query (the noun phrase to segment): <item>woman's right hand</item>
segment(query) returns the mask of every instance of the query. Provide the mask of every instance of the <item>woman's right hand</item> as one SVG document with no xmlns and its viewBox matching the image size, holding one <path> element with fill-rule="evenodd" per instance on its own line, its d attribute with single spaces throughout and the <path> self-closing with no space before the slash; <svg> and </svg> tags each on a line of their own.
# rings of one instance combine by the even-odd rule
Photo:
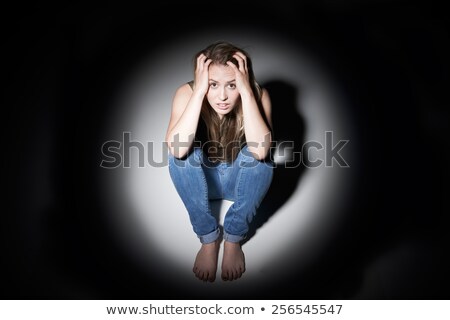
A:
<svg viewBox="0 0 450 320">
<path fill-rule="evenodd" d="M 208 59 L 202 52 L 197 58 L 197 66 L 195 72 L 194 87 L 194 91 L 198 92 L 199 94 L 206 95 L 207 92 L 209 87 L 209 78 L 208 74 L 209 66 L 211 62 L 211 59 Z"/>
</svg>

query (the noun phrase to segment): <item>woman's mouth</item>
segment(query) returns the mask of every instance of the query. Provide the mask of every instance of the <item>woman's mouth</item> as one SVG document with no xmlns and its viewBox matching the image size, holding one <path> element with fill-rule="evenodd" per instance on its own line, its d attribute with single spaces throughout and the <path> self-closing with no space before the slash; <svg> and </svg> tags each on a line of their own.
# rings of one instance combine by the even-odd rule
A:
<svg viewBox="0 0 450 320">
<path fill-rule="evenodd" d="M 225 110 L 229 108 L 229 104 L 216 104 L 217 108 L 221 110 Z"/>
</svg>

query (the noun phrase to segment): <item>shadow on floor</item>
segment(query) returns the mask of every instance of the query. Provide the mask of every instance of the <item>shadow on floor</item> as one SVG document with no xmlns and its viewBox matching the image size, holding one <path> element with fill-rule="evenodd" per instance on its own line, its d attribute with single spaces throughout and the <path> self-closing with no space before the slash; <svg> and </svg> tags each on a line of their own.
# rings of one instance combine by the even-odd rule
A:
<svg viewBox="0 0 450 320">
<path fill-rule="evenodd" d="M 250 229 L 243 244 L 250 240 L 263 225 L 276 213 L 279 208 L 285 204 L 294 192 L 300 180 L 304 168 L 301 150 L 304 140 L 305 125 L 303 119 L 297 110 L 297 106 L 299 102 L 300 90 L 287 82 L 282 80 L 272 80 L 261 85 L 267 89 L 271 97 L 272 107 L 273 139 L 275 143 L 271 153 L 272 159 L 276 161 L 272 183 L 253 220 L 250 225 Z"/>
</svg>

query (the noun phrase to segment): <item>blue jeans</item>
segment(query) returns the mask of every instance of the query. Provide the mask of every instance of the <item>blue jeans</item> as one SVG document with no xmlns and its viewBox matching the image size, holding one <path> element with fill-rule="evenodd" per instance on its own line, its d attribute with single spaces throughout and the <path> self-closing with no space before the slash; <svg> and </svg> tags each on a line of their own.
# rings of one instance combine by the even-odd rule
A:
<svg viewBox="0 0 450 320">
<path fill-rule="evenodd" d="M 252 220 L 272 181 L 274 164 L 270 161 L 259 161 L 254 158 L 245 146 L 241 150 L 233 163 L 220 162 L 214 163 L 210 162 L 207 156 L 203 154 L 201 148 L 194 148 L 186 158 L 180 159 L 169 153 L 169 169 L 170 175 L 176 189 L 188 212 L 191 224 L 201 243 L 208 243 L 213 242 L 220 236 L 220 232 L 217 219 L 212 215 L 209 200 L 223 199 L 233 201 L 224 218 L 223 233 L 224 240 L 232 242 L 239 242 L 245 238 L 249 228 L 249 224 Z"/>
</svg>

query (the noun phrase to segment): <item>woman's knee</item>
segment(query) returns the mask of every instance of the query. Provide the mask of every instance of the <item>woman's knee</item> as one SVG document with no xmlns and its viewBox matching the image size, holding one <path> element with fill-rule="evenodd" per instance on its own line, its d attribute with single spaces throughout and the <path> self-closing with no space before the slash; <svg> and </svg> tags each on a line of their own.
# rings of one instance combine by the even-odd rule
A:
<svg viewBox="0 0 450 320">
<path fill-rule="evenodd" d="M 240 151 L 236 159 L 237 162 L 240 167 L 251 168 L 256 168 L 256 170 L 267 171 L 269 171 L 273 169 L 273 162 L 269 159 L 259 160 L 261 159 L 256 159 L 252 153 L 249 150 L 247 146 L 244 146 Z"/>
<path fill-rule="evenodd" d="M 245 175 L 254 177 L 256 183 L 259 180 L 271 180 L 272 178 L 274 166 L 272 161 L 268 160 L 259 160 L 254 157 L 248 149 L 243 149 L 239 155 L 237 159 L 239 163 L 237 163 L 241 170 L 245 170 Z"/>
<path fill-rule="evenodd" d="M 203 161 L 203 157 L 202 150 L 198 148 L 195 148 L 184 157 L 179 158 L 174 156 L 170 153 L 169 154 L 169 169 L 173 171 L 178 170 L 197 168 L 201 167 Z"/>
</svg>

